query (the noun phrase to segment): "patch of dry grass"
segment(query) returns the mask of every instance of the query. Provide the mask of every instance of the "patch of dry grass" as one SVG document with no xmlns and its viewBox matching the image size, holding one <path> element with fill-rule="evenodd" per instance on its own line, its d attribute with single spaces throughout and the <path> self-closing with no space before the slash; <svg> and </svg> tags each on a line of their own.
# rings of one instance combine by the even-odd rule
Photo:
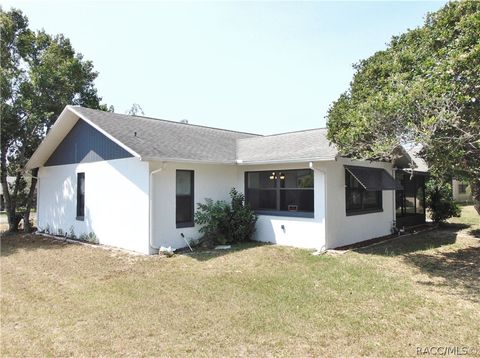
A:
<svg viewBox="0 0 480 358">
<path fill-rule="evenodd" d="M 8 230 L 8 218 L 6 214 L 7 213 L 1 212 L 0 215 L 0 233 Z"/>
<path fill-rule="evenodd" d="M 469 233 L 473 226 L 450 227 L 389 242 L 337 256 L 311 256 L 309 251 L 276 246 L 248 244 L 227 252 L 204 252 L 167 258 L 135 256 L 78 245 L 62 243 L 34 235 L 2 237 L 1 276 L 1 350 L 2 356 L 93 356 L 134 355 L 275 356 L 394 356 L 416 355 L 416 347 L 437 345 L 480 346 L 480 291 L 479 286 L 480 242 Z"/>
</svg>

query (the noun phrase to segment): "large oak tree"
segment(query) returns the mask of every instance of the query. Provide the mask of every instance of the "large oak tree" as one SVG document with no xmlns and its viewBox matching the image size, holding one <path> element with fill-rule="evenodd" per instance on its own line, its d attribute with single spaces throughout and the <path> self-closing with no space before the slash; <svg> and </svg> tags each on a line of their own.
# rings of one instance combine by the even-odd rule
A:
<svg viewBox="0 0 480 358">
<path fill-rule="evenodd" d="M 355 65 L 355 74 L 349 89 L 329 109 L 327 126 L 329 139 L 337 145 L 343 154 L 358 158 L 392 159 L 399 145 L 411 145 L 421 148 L 420 154 L 428 163 L 433 174 L 442 177 L 455 177 L 470 181 L 477 210 L 480 214 L 480 2 L 473 1 L 450 2 L 438 11 L 427 15 L 424 25 L 393 38 L 386 49 Z"/>
<path fill-rule="evenodd" d="M 1 45 L 0 49 L 1 131 L 1 151 L 0 155 L 1 173 L 0 177 L 7 211 L 10 231 L 17 231 L 19 222 L 23 217 L 26 230 L 29 230 L 29 216 L 36 184 L 36 172 L 26 173 L 25 168 L 26 163 L 65 106 L 69 104 L 86 106 L 92 108 L 107 109 L 99 103 L 101 102 L 93 83 L 97 75 L 93 68 L 92 62 L 84 60 L 82 55 L 75 52 L 69 40 L 62 35 L 51 36 L 43 31 L 34 32 L 28 28 L 28 19 L 21 11 L 14 9 L 6 11 L 0 8 L 0 27 Z M 10 186 L 7 182 L 7 175 L 14 176 L 14 181 Z"/>
</svg>

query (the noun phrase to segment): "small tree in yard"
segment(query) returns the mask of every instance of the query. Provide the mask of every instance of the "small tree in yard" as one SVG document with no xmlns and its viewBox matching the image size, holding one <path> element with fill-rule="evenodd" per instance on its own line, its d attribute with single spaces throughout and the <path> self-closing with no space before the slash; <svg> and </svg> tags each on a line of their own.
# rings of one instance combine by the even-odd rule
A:
<svg viewBox="0 0 480 358">
<path fill-rule="evenodd" d="M 456 217 L 460 216 L 460 209 L 453 199 L 451 184 L 447 181 L 432 176 L 426 183 L 426 200 L 427 206 L 430 210 L 431 219 L 435 222 L 440 223 L 451 217 Z"/>
<path fill-rule="evenodd" d="M 257 218 L 255 214 L 245 202 L 245 198 L 243 194 L 239 193 L 236 189 L 232 188 L 230 192 L 231 202 L 230 204 L 224 201 L 214 201 L 211 199 L 206 199 L 204 204 L 199 202 L 197 211 L 195 214 L 195 222 L 203 227 L 199 230 L 203 235 L 201 241 L 208 246 L 220 244 L 244 242 L 250 240 L 255 230 L 255 225 Z"/>
</svg>

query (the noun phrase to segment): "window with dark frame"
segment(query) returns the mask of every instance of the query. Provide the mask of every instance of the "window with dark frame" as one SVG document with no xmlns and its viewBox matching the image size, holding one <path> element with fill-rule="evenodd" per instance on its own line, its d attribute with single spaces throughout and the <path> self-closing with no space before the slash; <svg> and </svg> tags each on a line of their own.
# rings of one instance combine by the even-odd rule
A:
<svg viewBox="0 0 480 358">
<path fill-rule="evenodd" d="M 382 191 L 367 191 L 349 171 L 345 169 L 345 179 L 346 211 L 347 215 L 351 215 L 364 214 L 374 212 L 383 211 L 382 200 Z"/>
<path fill-rule="evenodd" d="M 85 173 L 77 173 L 77 200 L 76 215 L 76 219 L 79 220 L 84 220 L 85 208 Z"/>
<path fill-rule="evenodd" d="M 467 190 L 468 185 L 469 184 L 465 183 L 462 182 L 458 184 L 458 188 L 459 194 L 466 194 L 466 190 Z"/>
<path fill-rule="evenodd" d="M 176 173 L 176 228 L 189 227 L 194 227 L 194 171 L 190 170 L 177 170 Z"/>
<path fill-rule="evenodd" d="M 300 170 L 280 170 L 245 172 L 245 185 L 246 201 L 252 209 L 259 214 L 308 217 L 313 217 L 314 209 L 314 177 L 312 169 L 302 169 Z"/>
</svg>

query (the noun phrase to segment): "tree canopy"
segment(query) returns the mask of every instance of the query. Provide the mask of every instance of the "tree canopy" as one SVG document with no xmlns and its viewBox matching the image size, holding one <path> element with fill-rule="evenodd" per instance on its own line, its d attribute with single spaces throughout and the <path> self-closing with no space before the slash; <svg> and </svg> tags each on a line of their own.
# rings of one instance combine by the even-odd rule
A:
<svg viewBox="0 0 480 358">
<path fill-rule="evenodd" d="M 473 1 L 449 2 L 439 11 L 427 15 L 424 25 L 393 38 L 386 49 L 354 65 L 355 73 L 349 89 L 330 107 L 328 114 L 328 138 L 339 147 L 342 154 L 357 158 L 382 159 L 393 159 L 399 145 L 411 145 L 421 148 L 419 155 L 425 159 L 433 175 L 455 177 L 469 180 L 479 213 L 480 185 L 480 2 Z"/>
<path fill-rule="evenodd" d="M 1 181 L 4 193 L 6 207 L 9 214 L 9 222 L 10 230 L 16 230 L 20 218 L 18 210 L 27 213 L 25 225 L 28 226 L 28 214 L 31 205 L 36 182 L 34 174 L 27 190 L 27 182 L 24 168 L 26 163 L 66 105 L 71 104 L 106 110 L 106 106 L 99 104 L 101 100 L 93 83 L 98 74 L 94 71 L 92 62 L 83 59 L 82 55 L 74 50 L 69 40 L 61 34 L 53 36 L 42 30 L 35 32 L 28 28 L 28 19 L 21 11 L 14 9 L 6 11 L 0 8 L 0 86 L 1 94 L 0 111 L 2 123 L 1 128 Z M 10 188 L 7 182 L 7 175 L 15 176 L 15 182 Z M 29 195 L 20 195 L 26 190 Z"/>
</svg>

